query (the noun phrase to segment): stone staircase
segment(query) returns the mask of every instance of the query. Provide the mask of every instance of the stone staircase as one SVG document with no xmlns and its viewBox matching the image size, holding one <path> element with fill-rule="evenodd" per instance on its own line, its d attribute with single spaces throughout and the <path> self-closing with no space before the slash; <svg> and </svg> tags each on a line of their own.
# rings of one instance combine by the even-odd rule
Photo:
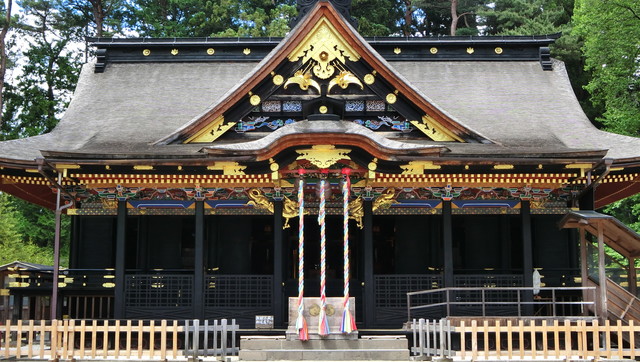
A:
<svg viewBox="0 0 640 362">
<path fill-rule="evenodd" d="M 290 361 L 301 361 L 305 360 L 318 361 L 380 361 L 409 360 L 408 339 L 404 336 L 362 336 L 357 339 L 314 339 L 303 341 L 288 339 L 284 336 L 243 336 L 240 342 L 239 360 L 248 361 L 273 361 L 277 360 Z"/>
</svg>

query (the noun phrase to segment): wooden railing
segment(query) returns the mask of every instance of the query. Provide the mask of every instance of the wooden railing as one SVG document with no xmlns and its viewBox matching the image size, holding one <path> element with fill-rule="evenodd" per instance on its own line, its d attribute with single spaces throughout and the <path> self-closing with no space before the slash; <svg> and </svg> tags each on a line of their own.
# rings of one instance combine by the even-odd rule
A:
<svg viewBox="0 0 640 362">
<path fill-rule="evenodd" d="M 19 321 L 14 324 L 8 321 L 0 329 L 0 358 L 33 358 L 53 360 L 58 359 L 83 359 L 87 358 L 167 360 L 184 359 L 187 355 L 192 356 L 203 352 L 197 345 L 197 341 L 204 340 L 204 351 L 208 355 L 216 356 L 237 355 L 238 351 L 235 347 L 235 333 L 238 327 L 234 320 L 228 325 L 226 319 L 220 322 L 212 321 L 210 329 L 208 324 L 194 330 L 193 323 L 166 320 L 156 321 L 69 320 L 31 321 Z M 227 338 L 232 338 L 231 348 L 227 348 Z M 207 346 L 207 341 L 213 337 L 212 348 Z M 195 340 L 196 349 L 192 348 Z"/>
<path fill-rule="evenodd" d="M 457 327 L 451 327 L 449 320 L 444 319 L 440 321 L 413 320 L 411 325 L 414 335 L 414 346 L 411 352 L 417 356 L 432 356 L 451 357 L 462 360 L 501 360 L 564 359 L 568 360 L 585 359 L 635 359 L 640 353 L 634 346 L 636 333 L 640 332 L 640 327 L 631 321 L 626 326 L 620 321 L 613 324 L 606 320 L 603 326 L 596 320 L 552 320 L 520 319 L 515 322 L 511 320 L 479 320 L 461 321 Z"/>
</svg>

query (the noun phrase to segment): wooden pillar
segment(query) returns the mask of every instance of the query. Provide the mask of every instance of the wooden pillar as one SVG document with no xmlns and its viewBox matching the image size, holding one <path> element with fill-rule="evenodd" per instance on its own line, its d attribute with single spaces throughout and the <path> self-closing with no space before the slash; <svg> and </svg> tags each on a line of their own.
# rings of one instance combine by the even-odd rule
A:
<svg viewBox="0 0 640 362">
<path fill-rule="evenodd" d="M 443 283 L 445 288 L 450 288 L 455 287 L 454 272 L 453 247 L 453 242 L 452 209 L 452 201 L 443 201 L 442 209 L 443 221 L 443 245 L 444 267 Z"/>
<path fill-rule="evenodd" d="M 443 275 L 444 288 L 452 288 L 456 287 L 455 283 L 453 251 L 453 236 L 452 213 L 452 203 L 449 199 L 442 203 L 443 227 L 442 235 L 443 239 L 443 262 L 444 266 Z M 447 306 L 448 316 L 453 316 L 457 315 L 457 309 L 455 305 Z M 450 292 L 447 299 L 452 300 L 456 300 L 456 291 Z"/>
<path fill-rule="evenodd" d="M 273 237 L 274 262 L 273 271 L 273 306 L 274 324 L 277 326 L 284 326 L 286 322 L 285 322 L 283 317 L 284 313 L 284 308 L 288 308 L 288 301 L 284 301 L 283 288 L 284 255 L 283 240 L 283 218 L 282 214 L 283 210 L 283 201 L 274 201 Z"/>
<path fill-rule="evenodd" d="M 205 271 L 204 260 L 205 256 L 204 243 L 204 201 L 196 201 L 195 206 L 195 251 L 193 289 L 193 316 L 197 319 L 205 319 L 204 306 L 204 285 Z"/>
<path fill-rule="evenodd" d="M 632 257 L 628 259 L 629 263 L 628 280 L 629 288 L 629 292 L 636 296 L 637 296 L 637 273 L 635 265 L 635 258 Z"/>
<path fill-rule="evenodd" d="M 598 221 L 597 229 L 598 231 L 598 263 L 599 271 L 598 276 L 599 280 L 599 284 L 600 312 L 600 318 L 602 322 L 608 319 L 607 287 L 607 280 L 605 266 L 604 236 L 604 232 L 602 222 Z"/>
<path fill-rule="evenodd" d="M 114 302 L 114 319 L 125 319 L 125 267 L 126 227 L 127 205 L 127 201 L 118 201 L 117 212 L 115 264 L 115 279 Z"/>
<path fill-rule="evenodd" d="M 137 257 L 137 264 L 136 269 L 140 269 L 147 273 L 149 266 L 148 254 L 149 256 L 148 230 L 149 224 L 148 220 L 148 216 L 140 216 L 138 219 L 138 229 L 137 240 L 138 238 L 137 249 L 138 252 Z"/>
<path fill-rule="evenodd" d="M 588 271 L 588 255 L 586 235 L 586 232 L 583 227 L 579 228 L 580 248 L 581 284 L 582 287 L 588 287 L 588 280 L 589 276 Z M 584 301 L 589 301 L 594 296 L 586 290 L 582 290 L 582 297 Z M 583 315 L 588 315 L 588 312 L 587 308 L 583 308 Z"/>
<path fill-rule="evenodd" d="M 364 303 L 364 321 L 366 327 L 371 328 L 375 322 L 375 289 L 374 266 L 373 224 L 373 218 L 372 201 L 364 201 L 363 204 L 364 209 L 363 228 L 363 248 L 364 270 L 364 286 L 362 302 Z"/>
<path fill-rule="evenodd" d="M 521 221 L 523 250 L 523 277 L 524 287 L 533 287 L 533 257 L 532 234 L 531 222 L 530 201 L 524 199 L 521 203 Z M 523 306 L 523 315 L 533 315 L 533 304 L 527 304 Z M 533 292 L 526 292 L 523 296 L 523 301 L 527 303 L 533 302 Z"/>
</svg>

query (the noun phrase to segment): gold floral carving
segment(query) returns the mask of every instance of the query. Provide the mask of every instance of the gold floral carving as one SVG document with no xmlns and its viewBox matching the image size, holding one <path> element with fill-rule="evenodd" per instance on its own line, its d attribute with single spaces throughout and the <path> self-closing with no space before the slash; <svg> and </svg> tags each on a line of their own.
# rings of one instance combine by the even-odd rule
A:
<svg viewBox="0 0 640 362">
<path fill-rule="evenodd" d="M 298 70 L 294 75 L 294 76 L 289 78 L 284 85 L 285 90 L 291 84 L 298 84 L 301 90 L 307 90 L 310 86 L 317 90 L 320 95 L 321 91 L 320 85 L 318 82 L 311 78 L 312 77 L 311 73 Z"/>
<path fill-rule="evenodd" d="M 380 209 L 388 209 L 391 205 L 399 203 L 396 200 L 396 192 L 394 188 L 387 188 L 381 195 L 377 197 L 372 206 L 372 211 L 375 212 Z"/>
<path fill-rule="evenodd" d="M 310 149 L 295 150 L 300 155 L 296 160 L 307 160 L 317 167 L 323 169 L 328 168 L 336 163 L 337 161 L 351 158 L 347 155 L 352 151 L 348 149 L 338 149 L 331 145 L 315 145 Z"/>
<path fill-rule="evenodd" d="M 425 170 L 437 170 L 441 169 L 441 165 L 436 165 L 431 161 L 410 161 L 409 164 L 399 166 L 403 169 L 402 174 L 407 175 L 423 175 Z"/>
<path fill-rule="evenodd" d="M 211 142 L 215 140 L 236 124 L 236 122 L 231 122 L 225 123 L 223 118 L 225 117 L 221 116 L 217 118 L 207 126 L 185 141 L 185 143 L 206 143 Z"/>
<path fill-rule="evenodd" d="M 357 225 L 361 229 L 363 229 L 363 219 L 364 215 L 363 200 L 360 196 L 354 200 L 349 202 L 348 206 L 349 212 L 349 218 L 355 220 Z"/>
<path fill-rule="evenodd" d="M 360 56 L 339 33 L 326 17 L 322 17 L 308 34 L 288 56 L 289 61 L 295 62 L 302 59 L 303 65 L 312 59 L 315 64 L 313 71 L 315 75 L 321 79 L 328 79 L 335 73 L 335 67 L 329 63 L 336 61 L 345 63 L 347 59 L 354 61 L 360 60 Z"/>
<path fill-rule="evenodd" d="M 474 49 L 473 47 L 468 47 L 467 50 L 466 50 L 468 54 L 473 54 L 475 50 Z"/>
<path fill-rule="evenodd" d="M 354 75 L 348 71 L 342 71 L 330 81 L 327 92 L 330 92 L 333 87 L 337 85 L 341 87 L 339 88 L 345 89 L 351 84 L 358 85 L 363 91 L 364 87 L 361 81 Z"/>
<path fill-rule="evenodd" d="M 463 140 L 442 126 L 430 116 L 424 116 L 421 121 L 414 120 L 409 122 L 413 125 L 434 141 L 439 141 L 443 142 L 454 141 L 464 142 Z"/>
</svg>

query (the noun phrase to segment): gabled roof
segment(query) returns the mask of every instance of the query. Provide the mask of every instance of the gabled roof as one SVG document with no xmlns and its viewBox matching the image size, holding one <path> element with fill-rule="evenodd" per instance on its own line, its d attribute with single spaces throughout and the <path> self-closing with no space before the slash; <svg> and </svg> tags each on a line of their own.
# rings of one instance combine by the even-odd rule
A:
<svg viewBox="0 0 640 362">
<path fill-rule="evenodd" d="M 609 215 L 599 213 L 594 211 L 581 210 L 579 211 L 572 211 L 566 214 L 558 224 L 560 228 L 582 228 L 597 238 L 600 230 L 602 230 L 605 244 L 611 247 L 626 258 L 636 258 L 640 257 L 640 235 L 614 217 Z"/>
<path fill-rule="evenodd" d="M 411 123 L 428 135 L 434 134 L 439 135 L 436 140 L 449 140 L 478 142 L 483 141 L 489 143 L 487 139 L 464 125 L 435 104 L 385 61 L 334 8 L 329 2 L 317 2 L 313 9 L 262 62 L 223 97 L 213 104 L 210 108 L 176 131 L 160 140 L 157 144 L 164 144 L 178 142 L 188 143 L 213 141 L 234 126 L 242 116 L 247 114 L 250 109 L 249 104 L 255 106 L 268 97 L 281 86 L 286 87 L 288 82 L 283 84 L 282 75 L 290 79 L 294 72 L 300 76 L 315 76 L 322 79 L 332 78 L 339 73 L 336 62 L 355 79 L 363 87 L 361 80 L 382 98 L 412 119 Z M 386 87 L 374 87 L 373 83 L 385 83 Z M 312 67 L 313 73 L 302 74 Z"/>
</svg>

